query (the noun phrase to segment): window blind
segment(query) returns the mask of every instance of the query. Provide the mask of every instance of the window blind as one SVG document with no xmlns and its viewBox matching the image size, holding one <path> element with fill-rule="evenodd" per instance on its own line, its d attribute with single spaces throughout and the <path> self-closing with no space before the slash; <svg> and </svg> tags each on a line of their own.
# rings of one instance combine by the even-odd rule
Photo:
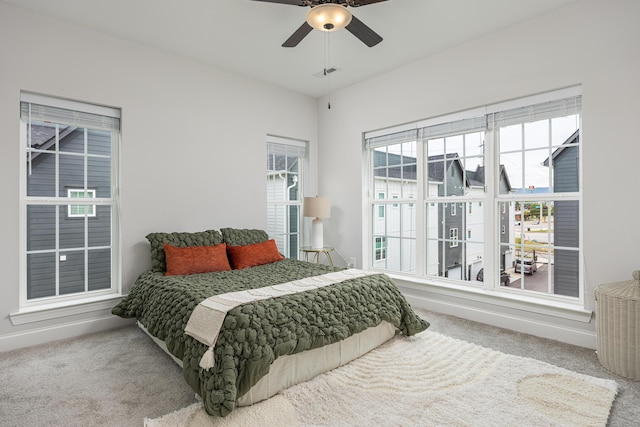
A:
<svg viewBox="0 0 640 427">
<path fill-rule="evenodd" d="M 79 102 L 53 99 L 48 103 L 49 98 L 44 96 L 31 94 L 22 94 L 21 99 L 21 118 L 33 121 L 49 122 L 78 127 L 82 127 L 112 131 L 120 129 L 120 109 L 90 105 L 92 111 L 88 111 L 87 105 Z"/>
<path fill-rule="evenodd" d="M 463 134 L 483 131 L 487 129 L 487 123 L 486 116 L 481 116 L 479 117 L 471 118 L 433 125 L 431 126 L 420 128 L 420 135 L 422 139 L 431 139 Z"/>
<path fill-rule="evenodd" d="M 581 113 L 581 96 L 574 96 L 565 98 L 512 109 L 496 112 L 489 115 L 488 120 L 490 127 L 502 127 L 516 124 L 525 123 L 577 114 Z"/>
<path fill-rule="evenodd" d="M 367 149 L 376 148 L 384 146 L 398 144 L 417 140 L 417 128 L 407 130 L 379 136 L 368 138 L 365 141 L 365 146 Z"/>
<path fill-rule="evenodd" d="M 267 143 L 268 154 L 273 155 L 282 155 L 290 157 L 296 157 L 305 158 L 307 155 L 308 147 L 308 143 L 304 141 L 273 136 L 268 136 Z"/>
</svg>

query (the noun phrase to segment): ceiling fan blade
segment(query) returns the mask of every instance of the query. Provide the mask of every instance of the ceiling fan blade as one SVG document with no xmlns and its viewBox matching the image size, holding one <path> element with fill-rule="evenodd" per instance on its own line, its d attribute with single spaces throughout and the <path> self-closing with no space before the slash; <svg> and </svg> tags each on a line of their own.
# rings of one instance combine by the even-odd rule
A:
<svg viewBox="0 0 640 427">
<path fill-rule="evenodd" d="M 313 28 L 305 21 L 282 45 L 282 47 L 294 47 L 298 45 L 311 31 Z"/>
<path fill-rule="evenodd" d="M 303 1 L 301 0 L 252 0 L 255 1 L 277 3 L 291 5 L 304 6 Z M 385 1 L 383 0 L 377 0 L 380 1 Z"/>
<path fill-rule="evenodd" d="M 369 27 L 361 21 L 352 15 L 352 19 L 350 23 L 345 28 L 369 47 L 373 47 L 379 43 L 384 39 Z"/>
<path fill-rule="evenodd" d="M 353 0 L 353 2 L 348 4 L 350 5 L 348 6 L 354 7 L 365 6 L 371 4 L 387 1 L 389 0 Z"/>
</svg>

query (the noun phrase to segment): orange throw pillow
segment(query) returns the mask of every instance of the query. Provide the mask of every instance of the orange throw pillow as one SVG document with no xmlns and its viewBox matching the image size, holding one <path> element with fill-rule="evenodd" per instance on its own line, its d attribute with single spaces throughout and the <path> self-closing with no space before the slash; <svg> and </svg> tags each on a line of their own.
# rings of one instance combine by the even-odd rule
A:
<svg viewBox="0 0 640 427">
<path fill-rule="evenodd" d="M 268 240 L 263 242 L 241 246 L 227 246 L 227 252 L 230 262 L 234 269 L 239 269 L 266 264 L 282 260 L 285 258 L 279 253 L 275 240 Z"/>
<path fill-rule="evenodd" d="M 184 275 L 232 270 L 226 253 L 226 243 L 213 246 L 193 246 L 181 248 L 166 244 L 163 245 L 165 253 L 166 263 L 166 269 L 165 276 L 178 275 Z"/>
</svg>

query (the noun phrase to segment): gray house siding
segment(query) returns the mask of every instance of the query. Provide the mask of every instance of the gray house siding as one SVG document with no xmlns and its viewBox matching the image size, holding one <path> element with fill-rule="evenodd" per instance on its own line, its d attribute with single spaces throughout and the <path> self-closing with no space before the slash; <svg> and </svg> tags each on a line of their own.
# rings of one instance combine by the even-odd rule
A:
<svg viewBox="0 0 640 427">
<path fill-rule="evenodd" d="M 59 230 L 58 241 L 59 255 L 54 252 L 27 254 L 28 299 L 52 296 L 56 295 L 56 263 L 58 267 L 60 295 L 85 291 L 85 276 L 88 276 L 88 290 L 109 289 L 111 281 L 111 206 L 95 206 L 95 217 L 69 217 L 68 206 L 29 205 L 27 209 L 27 251 L 54 251 L 56 247 L 56 207 L 58 211 Z M 84 189 L 84 155 L 75 155 L 84 153 L 84 129 L 76 129 L 60 140 L 58 196 L 66 198 L 68 189 Z M 31 173 L 27 178 L 28 196 L 55 197 L 55 145 L 51 145 L 48 152 L 32 153 Z M 111 194 L 111 162 L 109 158 L 87 157 L 87 188 L 95 190 L 97 197 L 109 198 Z M 88 154 L 111 154 L 111 138 L 109 133 L 88 131 Z"/>
<path fill-rule="evenodd" d="M 579 143 L 579 134 L 577 130 L 552 156 L 554 168 L 554 193 L 569 192 L 579 192 L 579 147 L 567 145 Z M 555 246 L 579 248 L 579 201 L 556 201 L 554 205 L 554 219 L 555 223 L 554 242 Z M 579 297 L 579 259 L 577 251 L 560 250 L 556 249 L 554 255 L 554 289 L 556 294 L 575 297 Z"/>
<path fill-rule="evenodd" d="M 459 203 L 456 203 L 456 215 L 452 215 L 451 203 L 445 203 L 439 213 L 439 223 L 443 225 L 441 238 L 445 239 L 449 239 L 450 230 L 455 227 L 458 231 L 458 238 L 459 244 L 455 247 L 451 247 L 451 242 L 443 242 L 444 250 L 438 251 L 439 259 L 439 264 L 443 267 L 444 275 L 448 277 L 447 271 L 452 268 L 462 266 L 464 258 L 463 244 L 466 227 L 464 227 L 463 220 L 465 214 L 464 207 L 460 208 Z M 463 169 L 457 155 L 453 156 L 449 155 L 450 158 L 441 162 L 429 163 L 429 169 L 433 167 L 434 171 L 429 170 L 429 177 L 444 182 L 438 186 L 438 196 L 463 196 L 465 190 Z M 461 274 L 466 275 L 466 268 L 463 268 Z M 433 156 L 429 158 L 430 161 L 438 156 Z M 441 176 L 439 172 L 441 168 L 443 172 Z"/>
</svg>

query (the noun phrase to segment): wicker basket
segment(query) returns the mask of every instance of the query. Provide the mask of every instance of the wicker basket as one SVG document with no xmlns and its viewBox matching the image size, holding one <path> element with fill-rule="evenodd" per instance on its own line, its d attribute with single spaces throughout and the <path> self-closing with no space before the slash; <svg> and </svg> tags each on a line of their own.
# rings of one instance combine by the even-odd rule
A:
<svg viewBox="0 0 640 427">
<path fill-rule="evenodd" d="M 640 332 L 640 271 L 633 271 L 633 280 L 600 285 L 595 290 L 595 297 L 597 302 L 596 321 L 597 343 L 597 355 L 602 365 L 609 370 L 619 375 L 635 380 L 640 380 L 640 340 L 638 336 Z"/>
</svg>

